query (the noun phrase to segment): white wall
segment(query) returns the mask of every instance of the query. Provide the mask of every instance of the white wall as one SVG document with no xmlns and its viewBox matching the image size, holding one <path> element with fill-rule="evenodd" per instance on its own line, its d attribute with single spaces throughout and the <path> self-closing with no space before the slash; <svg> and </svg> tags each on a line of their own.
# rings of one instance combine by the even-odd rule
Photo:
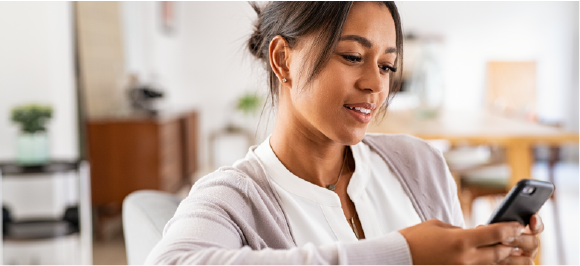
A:
<svg viewBox="0 0 580 266">
<path fill-rule="evenodd" d="M 573 60 L 572 72 L 573 71 L 572 87 L 570 91 L 570 97 L 568 97 L 568 114 L 567 129 L 577 131 L 575 132 L 580 132 L 580 60 L 580 3 L 574 2 L 573 10 L 575 15 L 574 18 L 573 50 L 571 57 Z M 568 158 L 580 162 L 580 145 L 575 145 L 575 147 L 566 149 L 564 154 Z"/>
<path fill-rule="evenodd" d="M 266 92 L 265 79 L 260 67 L 254 63 L 246 51 L 245 42 L 252 32 L 252 23 L 256 15 L 247 2 L 176 2 L 177 25 L 174 33 L 166 34 L 161 28 L 159 3 L 153 2 L 122 2 L 122 9 L 127 69 L 143 76 L 146 82 L 152 80 L 165 89 L 166 95 L 165 103 L 170 109 L 195 108 L 200 112 L 200 157 L 202 167 L 208 163 L 208 144 L 210 133 L 221 128 L 234 117 L 239 118 L 234 112 L 235 99 L 247 91 L 255 91 Z M 257 121 L 250 119 L 248 128 L 254 128 Z M 258 140 L 263 138 L 267 131 L 260 130 Z"/>
<path fill-rule="evenodd" d="M 235 114 L 234 108 L 238 97 L 247 91 L 260 93 L 265 97 L 267 89 L 265 81 L 265 75 L 261 67 L 247 51 L 246 42 L 253 30 L 253 22 L 256 18 L 256 14 L 247 2 L 184 2 L 184 24 L 188 26 L 182 30 L 186 37 L 183 57 L 184 61 L 182 66 L 188 86 L 184 99 L 194 101 L 202 112 L 201 121 L 203 130 L 202 135 L 205 149 L 207 152 L 209 133 L 223 127 L 229 121 L 241 118 Z M 261 129 L 258 133 L 258 141 L 262 141 L 268 131 Z M 255 130 L 255 120 L 246 126 Z"/>
<path fill-rule="evenodd" d="M 177 23 L 175 32 L 167 33 L 162 29 L 160 18 L 161 11 L 159 2 L 121 2 L 121 9 L 123 28 L 124 47 L 127 72 L 138 74 L 142 82 L 159 85 L 165 92 L 165 102 L 174 109 L 176 104 L 180 103 L 180 96 L 188 85 L 184 79 L 182 65 L 183 59 L 184 34 L 182 34 L 183 26 L 183 3 L 176 2 L 175 8 Z M 185 105 L 189 106 L 191 102 L 187 101 Z"/>
<path fill-rule="evenodd" d="M 541 119 L 563 121 L 569 129 L 578 129 L 578 2 L 399 2 L 399 6 L 405 31 L 444 35 L 446 40 L 445 81 L 447 86 L 445 106 L 451 109 L 473 109 L 483 105 L 485 62 L 489 60 L 538 60 L 538 109 Z M 246 51 L 245 42 L 251 31 L 255 14 L 246 2 L 177 2 L 177 19 L 176 32 L 167 36 L 161 29 L 159 18 L 159 2 L 124 2 L 122 6 L 127 67 L 164 87 L 167 94 L 167 105 L 174 108 L 195 107 L 201 111 L 201 157 L 204 161 L 209 133 L 223 126 L 232 116 L 236 97 L 247 91 L 266 91 L 263 72 Z M 52 104 L 55 108 L 54 118 L 49 125 L 51 141 L 51 156 L 58 158 L 78 158 L 72 43 L 71 3 L 59 2 L 1 2 L 0 10 L 0 35 L 3 40 L 0 44 L 0 73 L 4 73 L 0 79 L 0 160 L 13 159 L 17 127 L 9 121 L 9 111 L 12 106 L 23 102 L 36 101 Z"/>
<path fill-rule="evenodd" d="M 484 103 L 485 67 L 486 62 L 492 60 L 536 60 L 538 68 L 537 75 L 537 98 L 539 118 L 543 120 L 565 122 L 577 131 L 578 125 L 578 2 L 397 2 L 402 19 L 405 32 L 442 35 L 445 40 L 444 70 L 445 74 L 446 92 L 444 106 L 449 109 L 464 110 L 480 108 Z"/>
<path fill-rule="evenodd" d="M 19 128 L 10 121 L 10 111 L 13 106 L 30 102 L 35 102 L 53 105 L 54 110 L 53 118 L 48 125 L 50 144 L 50 157 L 56 159 L 78 159 L 78 142 L 76 96 L 74 72 L 72 15 L 72 4 L 68 2 L 0 2 L 0 140 L 0 160 L 13 160 L 15 156 L 15 141 Z"/>
<path fill-rule="evenodd" d="M 78 141 L 76 95 L 76 87 L 74 73 L 72 6 L 71 2 L 0 2 L 0 161 L 10 161 L 15 159 L 15 141 L 20 128 L 10 121 L 10 109 L 16 105 L 32 102 L 48 104 L 53 107 L 53 119 L 48 123 L 49 145 L 49 155 L 51 159 L 74 160 L 79 158 Z M 52 218 L 61 217 L 67 205 L 76 201 L 70 195 L 77 192 L 70 186 L 70 179 L 52 178 L 32 178 L 22 183 L 20 179 L 3 179 L 1 198 L 17 219 L 37 217 Z"/>
<path fill-rule="evenodd" d="M 480 108 L 484 103 L 485 65 L 488 60 L 536 60 L 538 64 L 538 110 L 540 118 L 544 120 L 565 122 L 568 128 L 578 130 L 578 53 L 578 2 L 398 2 L 405 32 L 443 35 L 445 39 L 444 65 L 446 90 L 445 108 L 460 110 Z M 202 165 L 207 162 L 209 133 L 222 127 L 234 116 L 233 107 L 236 98 L 246 91 L 257 91 L 266 95 L 265 76 L 262 69 L 246 51 L 245 43 L 252 31 L 252 24 L 256 16 L 254 12 L 246 2 L 178 2 L 176 7 L 177 15 L 177 31 L 170 35 L 164 34 L 160 27 L 158 2 L 123 2 L 124 32 L 127 69 L 132 69 L 149 79 L 156 75 L 157 83 L 165 88 L 167 93 L 167 105 L 174 108 L 195 107 L 200 111 L 200 156 Z M 268 133 L 268 129 L 259 129 L 258 142 Z"/>
</svg>

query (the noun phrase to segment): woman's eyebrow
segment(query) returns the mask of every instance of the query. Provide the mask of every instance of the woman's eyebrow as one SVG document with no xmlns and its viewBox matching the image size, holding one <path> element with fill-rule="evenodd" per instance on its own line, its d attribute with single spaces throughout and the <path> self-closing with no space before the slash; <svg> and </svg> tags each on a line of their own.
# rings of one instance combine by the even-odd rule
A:
<svg viewBox="0 0 580 266">
<path fill-rule="evenodd" d="M 350 40 L 350 41 L 354 41 L 359 43 L 363 46 L 367 48 L 371 48 L 373 45 L 371 41 L 364 37 L 357 35 L 345 35 L 340 37 L 339 41 Z M 390 47 L 385 50 L 385 54 L 392 53 L 396 53 L 397 51 L 398 50 L 394 47 Z"/>
<path fill-rule="evenodd" d="M 394 47 L 390 47 L 385 50 L 385 54 L 392 53 L 397 53 L 397 49 Z"/>
<path fill-rule="evenodd" d="M 346 40 L 355 41 L 359 43 L 365 47 L 370 48 L 372 47 L 372 43 L 367 38 L 357 35 L 344 35 L 346 36 L 341 36 L 339 40 L 340 41 Z"/>
</svg>

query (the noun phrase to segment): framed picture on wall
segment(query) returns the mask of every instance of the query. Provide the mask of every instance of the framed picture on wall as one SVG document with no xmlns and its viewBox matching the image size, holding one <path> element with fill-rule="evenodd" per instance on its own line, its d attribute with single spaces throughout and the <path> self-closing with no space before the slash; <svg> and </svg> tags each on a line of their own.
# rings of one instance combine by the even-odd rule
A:
<svg viewBox="0 0 580 266">
<path fill-rule="evenodd" d="M 160 18 L 162 31 L 166 34 L 172 34 L 175 32 L 176 28 L 176 2 L 172 1 L 161 1 L 159 5 L 160 5 Z"/>
</svg>

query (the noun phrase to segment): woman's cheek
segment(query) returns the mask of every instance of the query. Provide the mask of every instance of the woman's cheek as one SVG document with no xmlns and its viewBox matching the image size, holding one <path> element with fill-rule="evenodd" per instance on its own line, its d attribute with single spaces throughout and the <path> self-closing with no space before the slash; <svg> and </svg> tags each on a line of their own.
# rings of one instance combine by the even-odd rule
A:
<svg viewBox="0 0 580 266">
<path fill-rule="evenodd" d="M 380 100 L 381 98 L 381 104 L 385 104 L 383 103 L 386 101 L 389 94 L 389 90 L 387 86 L 387 89 L 383 90 L 381 93 Z"/>
</svg>

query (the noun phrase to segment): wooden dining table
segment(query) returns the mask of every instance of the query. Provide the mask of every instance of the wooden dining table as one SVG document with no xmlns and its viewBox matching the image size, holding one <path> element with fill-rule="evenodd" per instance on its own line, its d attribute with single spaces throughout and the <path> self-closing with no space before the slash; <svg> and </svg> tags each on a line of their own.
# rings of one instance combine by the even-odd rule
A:
<svg viewBox="0 0 580 266">
<path fill-rule="evenodd" d="M 552 146 L 557 146 L 565 144 L 574 144 L 579 142 L 579 136 L 578 132 L 569 131 L 556 127 L 514 118 L 507 117 L 487 111 L 463 111 L 441 110 L 436 116 L 428 118 L 422 118 L 413 110 L 389 110 L 382 119 L 378 118 L 370 124 L 367 133 L 400 133 L 409 134 L 427 140 L 441 139 L 446 140 L 452 145 L 498 145 L 505 148 L 507 163 L 511 169 L 511 176 L 508 184 L 510 188 L 522 179 L 531 178 L 531 171 L 533 163 L 533 147 L 542 144 Z"/>
<path fill-rule="evenodd" d="M 568 131 L 561 128 L 504 116 L 487 111 L 462 111 L 442 110 L 433 117 L 422 117 L 413 109 L 408 110 L 388 110 L 384 117 L 379 117 L 369 125 L 367 132 L 372 133 L 398 133 L 409 134 L 425 140 L 433 140 L 438 139 L 447 140 L 452 145 L 498 145 L 505 148 L 507 163 L 511 169 L 511 174 L 508 184 L 508 189 L 522 179 L 531 178 L 531 172 L 534 161 L 532 148 L 537 145 L 545 145 L 556 147 L 566 144 L 579 144 L 579 132 Z M 540 265 L 540 250 L 534 260 L 535 265 Z"/>
</svg>

